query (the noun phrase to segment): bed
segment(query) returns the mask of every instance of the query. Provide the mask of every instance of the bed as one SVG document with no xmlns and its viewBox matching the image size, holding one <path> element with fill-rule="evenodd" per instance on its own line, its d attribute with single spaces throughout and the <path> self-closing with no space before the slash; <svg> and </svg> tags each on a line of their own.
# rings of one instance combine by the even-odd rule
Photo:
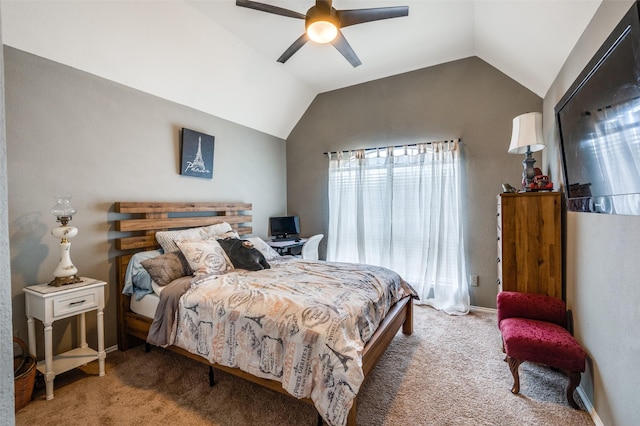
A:
<svg viewBox="0 0 640 426">
<path fill-rule="evenodd" d="M 251 217 L 252 204 L 248 203 L 126 202 L 116 202 L 113 209 L 120 216 L 115 222 L 115 230 L 122 233 L 115 241 L 116 249 L 122 252 L 117 256 L 118 298 L 118 348 L 123 351 L 146 342 L 151 330 L 158 297 L 154 294 L 140 298 L 123 294 L 126 272 L 132 257 L 158 249 L 159 245 L 156 239 L 156 232 L 203 227 L 220 224 L 229 224 L 234 232 L 241 238 L 252 234 Z M 412 295 L 404 290 L 385 310 L 385 316 L 378 319 L 379 323 L 368 333 L 366 343 L 358 352 L 361 369 L 351 369 L 349 375 L 362 374 L 364 378 L 357 383 L 362 384 L 401 327 L 404 334 L 412 334 Z M 213 362 L 207 351 L 188 350 L 176 345 L 168 345 L 167 348 L 211 367 L 240 377 L 275 391 L 289 395 L 293 393 L 284 389 L 282 375 L 272 378 L 267 374 Z M 258 272 L 270 277 L 273 283 L 277 276 L 284 276 L 282 271 L 292 271 L 299 274 L 299 268 L 317 275 L 328 275 L 325 269 L 333 266 L 325 262 L 313 262 L 297 260 L 289 262 L 284 259 L 276 259 L 271 269 Z M 300 399 L 315 406 L 328 424 L 355 426 L 357 405 L 355 396 L 347 401 L 350 410 L 342 416 L 330 415 L 324 406 L 320 408 L 317 397 L 295 395 Z M 255 279 L 251 272 L 237 271 L 221 277 L 205 277 L 202 287 L 217 285 L 225 280 L 248 279 L 242 286 L 253 285 Z M 346 274 L 360 273 L 346 263 Z M 366 275 L 372 275 L 372 266 L 365 270 Z M 343 355 L 326 345 L 339 358 Z"/>
</svg>

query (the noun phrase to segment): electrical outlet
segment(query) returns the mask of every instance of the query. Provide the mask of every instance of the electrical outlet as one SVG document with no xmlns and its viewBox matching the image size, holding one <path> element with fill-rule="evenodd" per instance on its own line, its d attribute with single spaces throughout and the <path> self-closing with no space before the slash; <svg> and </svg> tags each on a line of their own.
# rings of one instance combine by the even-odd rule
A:
<svg viewBox="0 0 640 426">
<path fill-rule="evenodd" d="M 478 275 L 470 275 L 469 280 L 469 285 L 472 286 L 478 286 Z"/>
</svg>

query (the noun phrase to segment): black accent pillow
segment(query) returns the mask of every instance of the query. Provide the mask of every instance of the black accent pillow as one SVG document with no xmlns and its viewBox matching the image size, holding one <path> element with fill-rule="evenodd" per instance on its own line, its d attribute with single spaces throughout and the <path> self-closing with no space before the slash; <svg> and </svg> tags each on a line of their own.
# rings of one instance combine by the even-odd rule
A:
<svg viewBox="0 0 640 426">
<path fill-rule="evenodd" d="M 249 241 L 235 238 L 226 238 L 217 241 L 226 253 L 234 266 L 234 268 L 254 271 L 266 269 L 270 269 L 270 266 L 262 252 L 255 248 L 253 244 Z"/>
</svg>

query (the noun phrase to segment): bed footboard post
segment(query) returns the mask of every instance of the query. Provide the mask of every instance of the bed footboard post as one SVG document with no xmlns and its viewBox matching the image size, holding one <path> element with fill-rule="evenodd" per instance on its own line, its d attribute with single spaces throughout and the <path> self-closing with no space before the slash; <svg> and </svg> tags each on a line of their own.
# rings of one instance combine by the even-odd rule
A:
<svg viewBox="0 0 640 426">
<path fill-rule="evenodd" d="M 357 410 L 357 398 L 353 399 L 353 404 L 348 414 L 347 421 L 347 426 L 356 426 Z"/>
<path fill-rule="evenodd" d="M 406 306 L 406 317 L 402 327 L 403 327 L 403 334 L 408 335 L 412 334 L 413 332 L 413 298 L 410 298 Z"/>
<path fill-rule="evenodd" d="M 128 261 L 128 258 L 123 259 L 123 256 L 118 256 L 116 260 L 116 269 L 118 286 L 117 291 L 117 318 L 118 322 L 117 327 L 117 335 L 118 349 L 121 351 L 125 351 L 134 346 L 131 341 L 126 331 L 126 327 L 125 314 L 129 309 L 130 298 L 127 296 L 122 294 L 122 283 L 124 280 L 124 276 L 126 269 L 124 262 Z"/>
</svg>

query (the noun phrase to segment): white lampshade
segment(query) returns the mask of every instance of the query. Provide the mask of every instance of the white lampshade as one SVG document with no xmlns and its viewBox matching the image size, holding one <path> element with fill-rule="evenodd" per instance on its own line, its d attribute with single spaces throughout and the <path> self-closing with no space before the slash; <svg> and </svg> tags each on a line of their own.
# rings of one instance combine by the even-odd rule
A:
<svg viewBox="0 0 640 426">
<path fill-rule="evenodd" d="M 545 146 L 542 130 L 542 113 L 536 112 L 532 112 L 517 116 L 513 120 L 513 125 L 512 136 L 508 152 L 512 154 L 524 154 L 529 150 L 532 152 L 541 151 Z"/>
</svg>

